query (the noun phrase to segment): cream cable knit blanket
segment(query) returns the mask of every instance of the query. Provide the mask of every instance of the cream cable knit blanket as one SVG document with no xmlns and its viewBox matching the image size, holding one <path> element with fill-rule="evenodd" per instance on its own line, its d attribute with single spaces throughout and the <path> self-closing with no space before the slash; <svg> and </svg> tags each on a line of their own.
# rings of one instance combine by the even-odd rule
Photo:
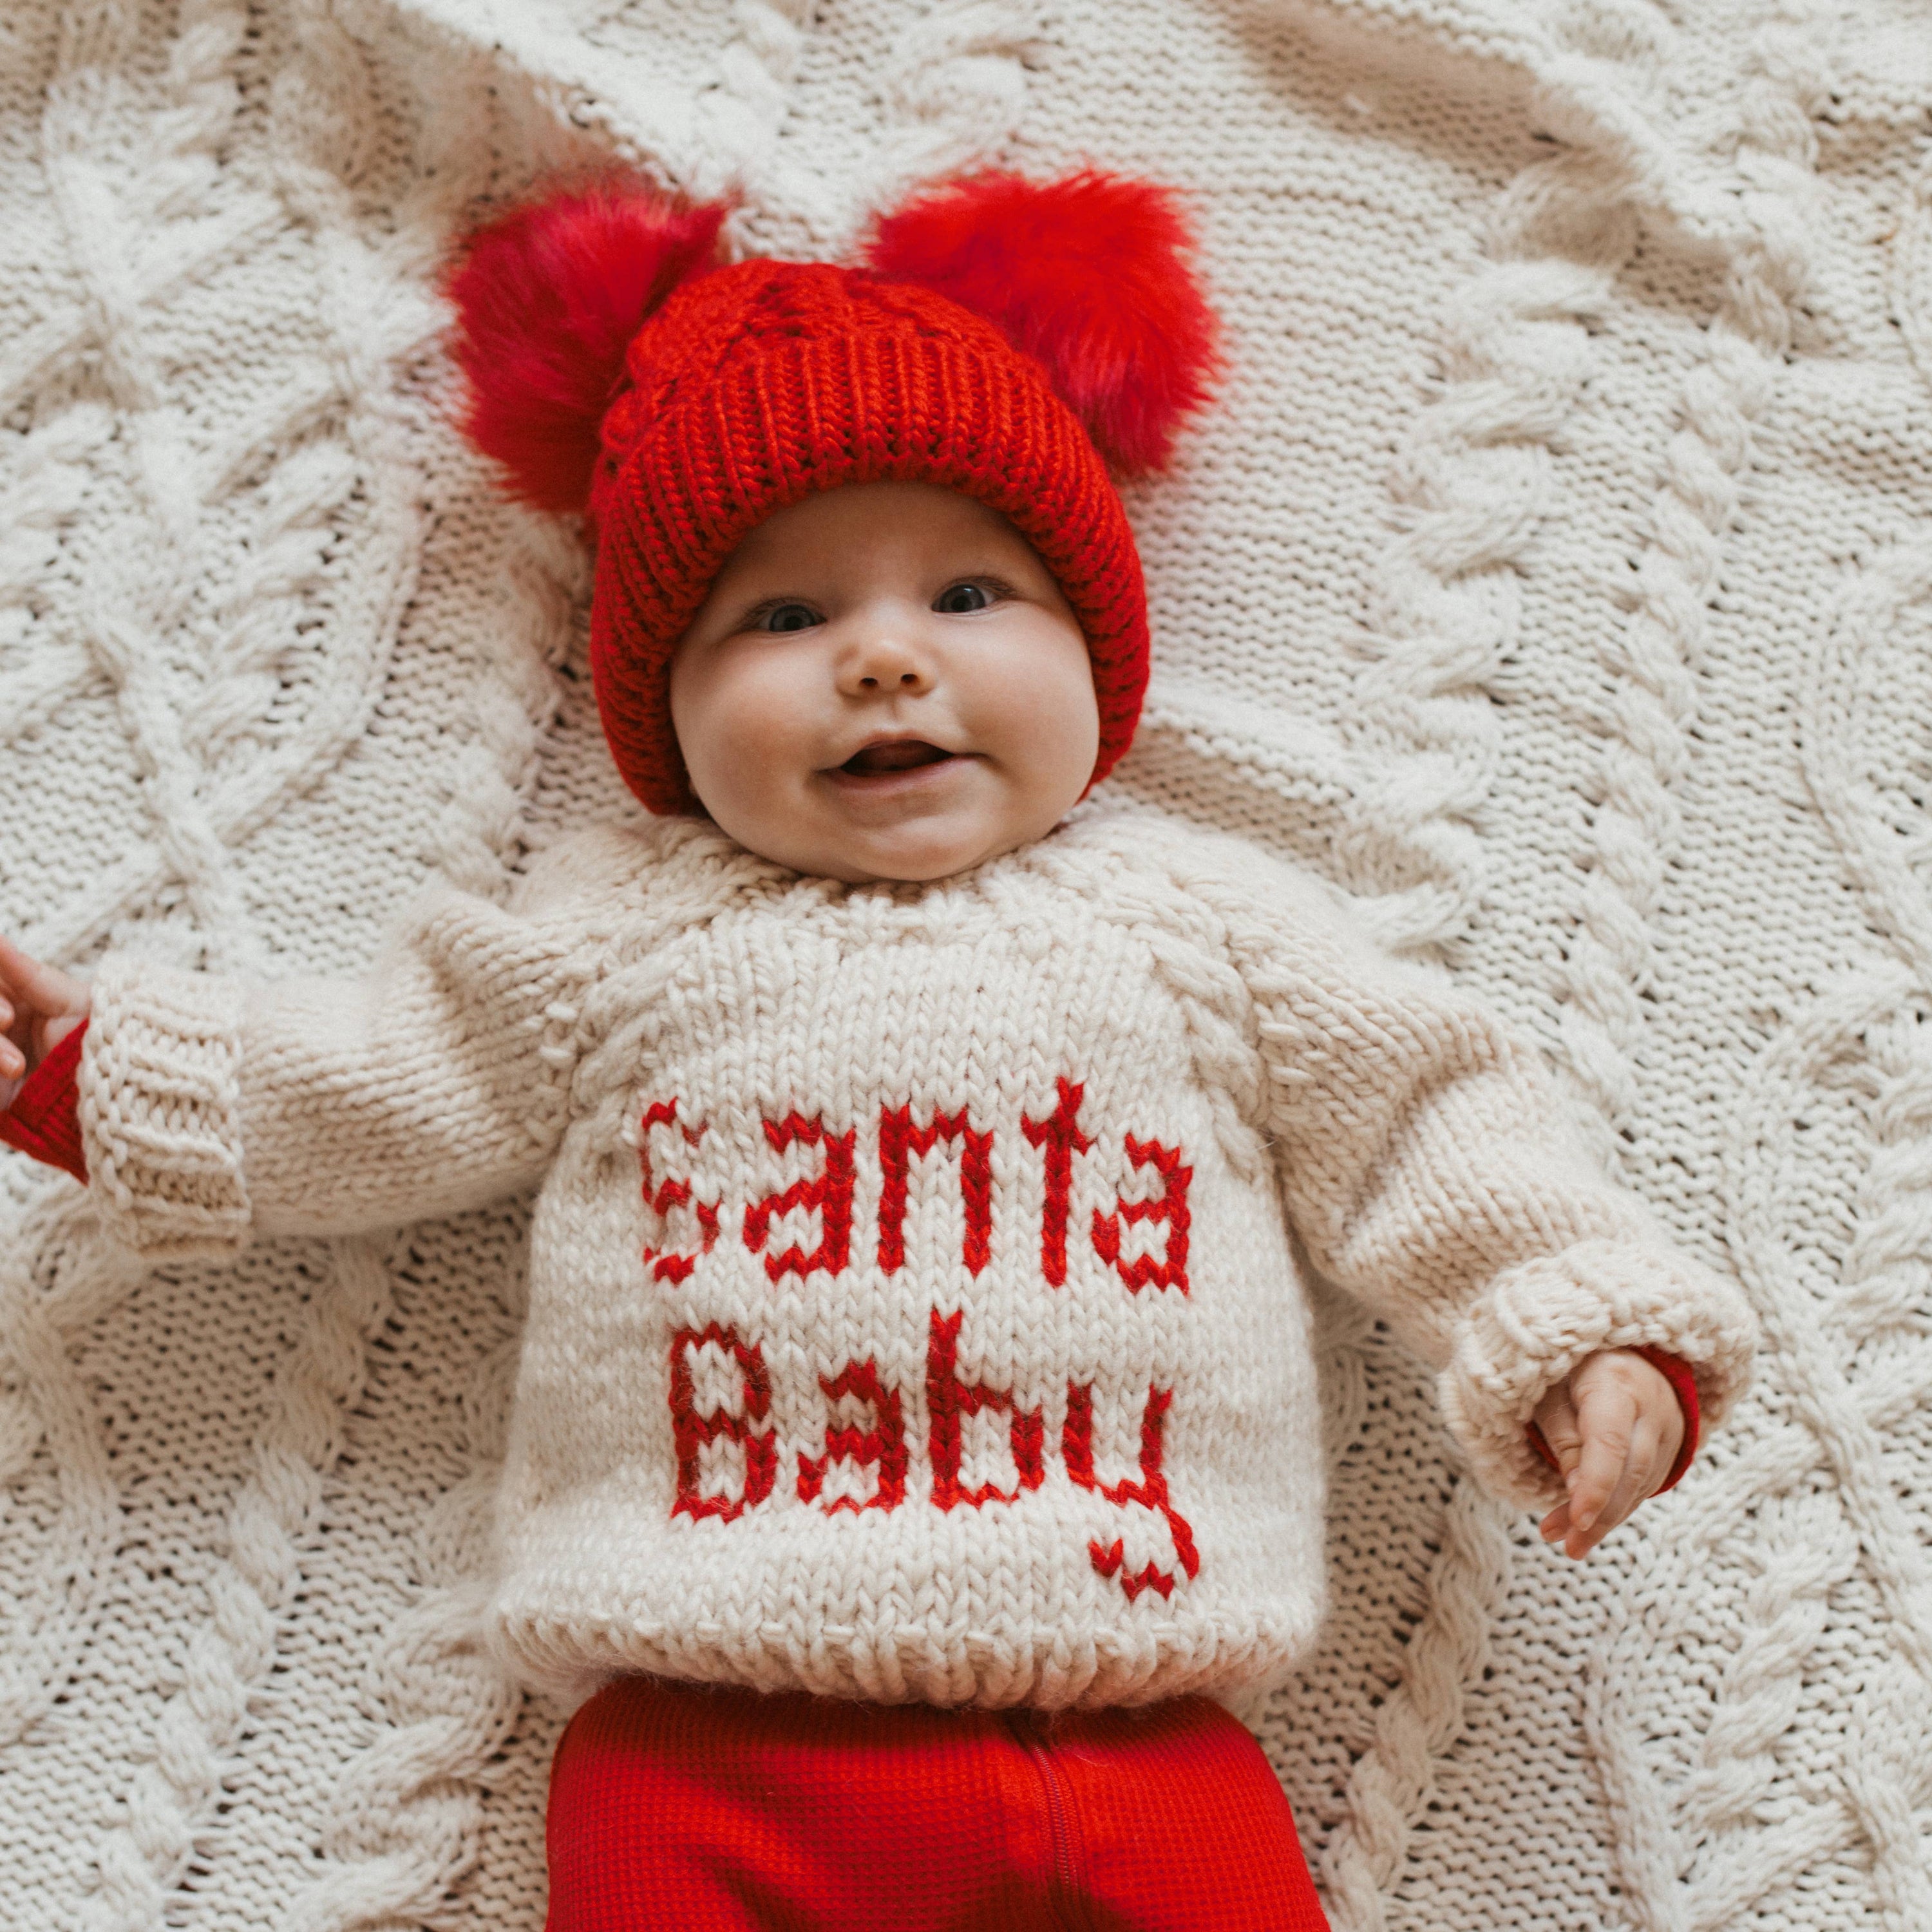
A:
<svg viewBox="0 0 1932 1932">
<path fill-rule="evenodd" d="M 1602 1148 L 1691 1252 L 1742 1282 L 1766 1327 L 1756 1391 L 1688 1482 L 1581 1569 L 1550 1557 L 1456 1462 L 1420 1366 L 1345 1305 L 1324 1330 L 1334 1607 L 1318 1658 L 1258 1717 L 1343 1928 L 1932 1927 L 1932 1564 L 1925 1532 L 1932 1245 L 1932 34 L 1920 0 L 8 0 L 0 56 L 0 921 L 32 948 L 83 964 L 110 941 L 166 962 L 288 974 L 362 966 L 399 903 L 431 872 L 500 897 L 526 847 L 623 808 L 598 750 L 580 671 L 581 561 L 565 534 L 499 505 L 449 430 L 434 270 L 475 198 L 616 153 L 701 194 L 739 188 L 742 243 L 832 254 L 912 182 L 989 157 L 1042 171 L 1090 157 L 1196 189 L 1234 361 L 1226 402 L 1134 505 L 1153 589 L 1160 682 L 1123 790 L 1307 859 L 1360 894 L 1395 947 L 1441 959 L 1546 1047 Z M 0 1241 L 0 1915 L 10 1928 L 539 1926 L 542 1787 L 560 1712 L 508 1692 L 474 1646 L 474 1591 L 520 1317 L 525 1210 L 490 1210 L 376 1238 L 256 1244 L 237 1264 L 137 1272 L 105 1244 L 76 1190 L 2 1159 Z"/>
</svg>

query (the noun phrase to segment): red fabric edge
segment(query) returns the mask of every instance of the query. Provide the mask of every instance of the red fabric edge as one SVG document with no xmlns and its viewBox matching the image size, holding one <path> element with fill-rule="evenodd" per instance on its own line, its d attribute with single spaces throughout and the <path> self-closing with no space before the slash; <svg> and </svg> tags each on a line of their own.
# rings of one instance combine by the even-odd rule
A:
<svg viewBox="0 0 1932 1932">
<path fill-rule="evenodd" d="M 87 1025 L 84 1020 L 47 1053 L 22 1086 L 9 1110 L 0 1113 L 0 1142 L 46 1164 L 62 1169 L 85 1184 L 88 1178 L 79 1124 L 77 1076 Z"/>
<path fill-rule="evenodd" d="M 1660 1495 L 1676 1486 L 1688 1469 L 1695 1456 L 1700 1439 L 1700 1407 L 1694 1374 L 1688 1364 L 1664 1351 L 1647 1346 L 1634 1351 L 1668 1379 L 1678 1400 L 1684 1420 L 1684 1435 L 1677 1456 L 1664 1483 L 1652 1493 Z"/>
<path fill-rule="evenodd" d="M 1694 1460 L 1700 1438 L 1700 1407 L 1694 1374 L 1689 1366 L 1679 1358 L 1660 1349 L 1645 1346 L 1632 1351 L 1652 1365 L 1670 1382 L 1679 1403 L 1684 1429 L 1678 1453 L 1665 1480 L 1652 1494 L 1659 1496 L 1677 1485 Z M 1531 1448 L 1550 1468 L 1562 1474 L 1561 1464 L 1534 1419 L 1526 1426 Z"/>
</svg>

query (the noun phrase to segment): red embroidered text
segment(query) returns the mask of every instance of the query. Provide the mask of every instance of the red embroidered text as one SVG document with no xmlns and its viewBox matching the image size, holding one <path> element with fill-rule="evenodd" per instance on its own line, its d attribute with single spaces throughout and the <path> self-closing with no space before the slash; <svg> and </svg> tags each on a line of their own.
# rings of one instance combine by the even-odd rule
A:
<svg viewBox="0 0 1932 1932">
<path fill-rule="evenodd" d="M 765 1420 L 770 1408 L 770 1383 L 760 1346 L 745 1342 L 734 1328 L 713 1322 L 701 1330 L 681 1328 L 672 1338 L 670 1367 L 670 1400 L 676 1468 L 676 1488 L 672 1514 L 731 1521 L 769 1496 L 776 1480 L 778 1460 L 775 1430 L 754 1431 L 750 1425 Z M 718 1408 L 701 1416 L 697 1410 L 692 1354 L 704 1346 L 714 1346 L 736 1360 L 741 1380 L 741 1413 Z M 701 1489 L 703 1450 L 722 1438 L 740 1446 L 744 1453 L 746 1476 L 738 1496 L 706 1494 Z"/>
<path fill-rule="evenodd" d="M 915 1156 L 928 1154 L 942 1142 L 962 1143 L 960 1172 L 965 1224 L 962 1259 L 968 1271 L 976 1276 L 989 1261 L 992 1211 L 992 1134 L 974 1130 L 964 1108 L 952 1115 L 937 1112 L 925 1126 L 914 1126 L 910 1106 L 881 1111 L 878 1144 L 882 1184 L 879 1217 L 878 1261 L 886 1274 L 896 1274 L 904 1262 L 904 1227 L 908 1203 L 910 1160 Z"/>
<path fill-rule="evenodd" d="M 778 1123 L 766 1120 L 764 1130 L 773 1149 L 781 1153 L 795 1142 L 822 1147 L 824 1162 L 818 1174 L 795 1182 L 779 1193 L 767 1196 L 746 1209 L 743 1228 L 744 1244 L 754 1253 L 765 1250 L 772 1217 L 802 1208 L 814 1210 L 820 1215 L 820 1239 L 808 1253 L 795 1245 L 764 1259 L 766 1272 L 774 1283 L 789 1273 L 803 1277 L 818 1269 L 836 1276 L 846 1267 L 849 1258 L 854 1178 L 854 1159 L 856 1129 L 837 1136 L 825 1130 L 819 1118 L 808 1120 L 794 1112 Z"/>
<path fill-rule="evenodd" d="M 770 1281 L 842 1274 L 852 1262 L 858 1129 L 838 1132 L 796 1110 L 760 1124 L 770 1148 L 781 1155 L 795 1146 L 819 1150 L 819 1168 L 745 1206 L 741 1225 L 744 1248 L 760 1256 Z M 992 1264 L 995 1210 L 992 1130 L 975 1128 L 965 1108 L 916 1120 L 910 1106 L 880 1107 L 875 1140 L 879 1178 L 876 1256 L 880 1271 L 890 1277 L 905 1268 L 914 1162 L 944 1148 L 957 1160 L 964 1227 L 960 1258 L 968 1274 L 977 1277 Z M 1190 1186 L 1195 1174 L 1180 1146 L 1124 1134 L 1125 1156 L 1134 1169 L 1151 1169 L 1161 1184 L 1158 1196 L 1130 1198 L 1117 1184 L 1111 1210 L 1092 1213 L 1093 1250 L 1133 1294 L 1149 1285 L 1190 1294 Z M 642 1116 L 638 1146 L 645 1205 L 660 1224 L 642 1252 L 652 1280 L 676 1287 L 718 1243 L 722 1208 L 719 1199 L 700 1198 L 691 1178 L 659 1169 L 666 1150 L 675 1162 L 680 1135 L 687 1149 L 718 1157 L 706 1124 L 685 1125 L 676 1098 L 650 1102 Z M 1091 1154 L 1096 1142 L 1080 1125 L 1084 1084 L 1059 1076 L 1054 1111 L 1044 1117 L 1019 1116 L 1024 1139 L 1042 1154 L 1043 1187 L 1039 1235 L 1041 1276 L 1052 1288 L 1066 1286 L 1076 1156 Z M 818 1216 L 816 1244 L 771 1246 L 774 1220 L 803 1211 Z M 1147 1222 L 1161 1230 L 1158 1252 L 1129 1252 L 1127 1230 Z M 683 1248 L 664 1246 L 680 1216 L 688 1216 Z"/>
<path fill-rule="evenodd" d="M 1130 1291 L 1136 1293 L 1149 1282 L 1162 1289 L 1175 1286 L 1184 1294 L 1190 1292 L 1186 1269 L 1190 1223 L 1187 1196 L 1193 1169 L 1182 1163 L 1180 1150 L 1128 1136 L 1124 1142 L 1128 1156 L 1136 1168 L 1152 1166 L 1162 1178 L 1164 1191 L 1158 1198 L 1130 1201 L 1116 1197 L 1116 1214 L 1094 1215 L 1092 1236 L 1096 1252 L 1117 1270 Z M 1121 1225 L 1153 1220 L 1166 1225 L 1166 1253 L 1160 1259 L 1146 1255 L 1123 1258 Z"/>
<path fill-rule="evenodd" d="M 1180 1568 L 1191 1580 L 1201 1568 L 1190 1526 L 1172 1504 L 1162 1468 L 1164 1420 L 1172 1400 L 1172 1390 L 1150 1387 L 1141 1429 L 1140 1476 L 1110 1484 L 1098 1480 L 1094 1468 L 1091 1385 L 1070 1382 L 1061 1448 L 1070 1476 L 1076 1485 L 1100 1494 L 1118 1506 L 1136 1503 L 1159 1512 L 1169 1526 Z M 1094 1540 L 1088 1546 L 1094 1568 L 1104 1576 L 1117 1576 L 1130 1602 L 1150 1588 L 1165 1599 L 1171 1596 L 1177 1578 L 1150 1561 L 1137 1575 L 1124 1570 L 1124 1540 L 1117 1538 L 1109 1546 Z"/>
<path fill-rule="evenodd" d="M 876 1493 L 865 1502 L 842 1496 L 824 1505 L 826 1513 L 896 1509 L 904 1499 L 908 1462 L 900 1397 L 897 1391 L 881 1385 L 875 1363 L 869 1359 L 848 1363 L 836 1377 L 819 1377 L 821 1389 L 831 1402 L 855 1396 L 871 1405 L 876 1420 L 871 1428 L 834 1424 L 826 1428 L 824 1455 L 817 1457 L 800 1455 L 797 1492 L 807 1502 L 819 1499 L 830 1464 L 844 1460 L 876 1471 Z"/>
<path fill-rule="evenodd" d="M 689 1208 L 695 1216 L 700 1237 L 700 1253 L 710 1253 L 718 1234 L 718 1203 L 696 1198 L 688 1180 L 669 1177 L 656 1182 L 650 1151 L 650 1134 L 653 1127 L 677 1126 L 687 1146 L 695 1150 L 706 1130 L 703 1124 L 694 1129 L 677 1122 L 678 1100 L 652 1103 L 642 1118 L 638 1144 L 644 1199 L 655 1214 L 666 1220 L 676 1208 Z M 688 1279 L 698 1256 L 689 1253 L 657 1250 L 646 1244 L 642 1257 L 651 1266 L 652 1279 L 675 1285 Z"/>
<path fill-rule="evenodd" d="M 1051 1286 L 1063 1286 L 1066 1280 L 1066 1240 L 1069 1217 L 1073 1155 L 1089 1151 L 1094 1143 L 1078 1126 L 1078 1117 L 1084 1094 L 1084 1084 L 1070 1082 L 1063 1076 L 1056 1082 L 1058 1104 L 1054 1113 L 1042 1120 L 1022 1116 L 1022 1129 L 1030 1144 L 1045 1150 L 1045 1205 L 1042 1219 L 1041 1250 L 1042 1274 Z"/>
<path fill-rule="evenodd" d="M 1023 1490 L 1038 1490 L 1044 1479 L 1042 1411 L 1017 1409 L 1009 1392 L 959 1381 L 956 1371 L 958 1339 L 964 1315 L 959 1311 L 943 1318 L 936 1309 L 931 1312 L 926 1384 L 930 1419 L 929 1452 L 933 1472 L 933 1499 L 937 1507 L 946 1510 L 964 1504 L 979 1508 L 990 1502 L 1010 1502 Z M 1008 1437 L 1016 1476 L 1016 1487 L 1007 1491 L 988 1483 L 968 1487 L 962 1484 L 962 1418 L 988 1408 L 1009 1414 Z"/>
</svg>

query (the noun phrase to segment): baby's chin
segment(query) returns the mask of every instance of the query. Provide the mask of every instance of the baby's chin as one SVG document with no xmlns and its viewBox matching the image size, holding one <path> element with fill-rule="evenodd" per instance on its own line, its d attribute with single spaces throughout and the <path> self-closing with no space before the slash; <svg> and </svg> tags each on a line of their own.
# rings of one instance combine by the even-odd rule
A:
<svg viewBox="0 0 1932 1932">
<path fill-rule="evenodd" d="M 1052 826 L 951 816 L 915 818 L 887 827 L 814 824 L 766 828 L 724 828 L 751 851 L 801 873 L 853 884 L 930 883 L 963 873 L 1044 835 Z"/>
<path fill-rule="evenodd" d="M 1012 834 L 979 838 L 906 842 L 866 840 L 854 844 L 835 842 L 780 860 L 799 872 L 856 885 L 932 883 L 970 871 L 1029 842 L 1024 836 Z"/>
</svg>

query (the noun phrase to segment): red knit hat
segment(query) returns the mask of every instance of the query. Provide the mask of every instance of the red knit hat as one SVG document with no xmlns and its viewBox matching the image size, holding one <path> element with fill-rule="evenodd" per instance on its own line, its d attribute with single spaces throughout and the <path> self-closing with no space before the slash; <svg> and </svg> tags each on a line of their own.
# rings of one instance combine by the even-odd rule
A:
<svg viewBox="0 0 1932 1932">
<path fill-rule="evenodd" d="M 862 268 L 759 260 L 714 266 L 722 209 L 606 190 L 558 196 L 517 212 L 479 233 L 451 279 L 460 322 L 455 351 L 472 387 L 467 430 L 478 448 L 506 465 L 515 493 L 542 508 L 589 511 L 598 538 L 590 656 L 601 718 L 618 768 L 642 802 L 659 814 L 695 808 L 669 716 L 669 669 L 674 648 L 736 545 L 770 514 L 820 489 L 884 479 L 926 481 L 970 496 L 1008 517 L 1054 572 L 1087 636 L 1100 716 L 1096 782 L 1131 743 L 1148 674 L 1145 598 L 1136 548 L 1108 470 L 1158 468 L 1181 417 L 1203 400 L 1215 363 L 1215 320 L 1188 266 L 1192 239 L 1172 194 L 1155 186 L 1088 172 L 1046 186 L 992 174 L 930 193 L 880 223 Z"/>
</svg>

